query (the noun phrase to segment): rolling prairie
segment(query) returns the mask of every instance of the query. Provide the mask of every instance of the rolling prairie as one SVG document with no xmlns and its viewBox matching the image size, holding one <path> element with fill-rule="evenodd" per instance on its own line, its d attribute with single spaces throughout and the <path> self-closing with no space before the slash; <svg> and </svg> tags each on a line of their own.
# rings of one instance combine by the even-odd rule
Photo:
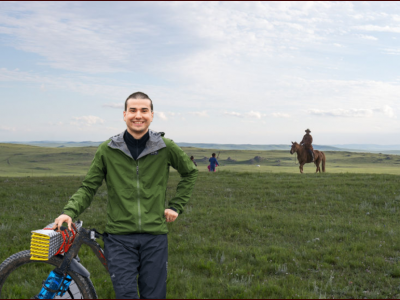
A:
<svg viewBox="0 0 400 300">
<path fill-rule="evenodd" d="M 97 147 L 81 147 L 59 148 L 42 147 L 12 144 L 0 144 L 0 176 L 54 176 L 85 175 L 92 160 Z M 295 161 L 296 156 L 289 153 L 290 148 L 286 151 L 279 150 L 267 151 L 245 150 L 223 150 L 190 148 L 181 148 L 190 156 L 194 156 L 201 172 L 207 172 L 208 159 L 214 151 L 219 157 L 220 166 L 217 171 L 253 172 L 292 173 L 299 173 L 298 166 Z M 326 167 L 327 173 L 347 173 L 400 174 L 400 155 L 335 151 L 325 151 L 327 159 Z M 315 166 L 311 164 L 305 164 L 305 173 L 315 173 Z"/>
<path fill-rule="evenodd" d="M 400 298 L 400 229 L 398 216 L 400 209 L 400 157 L 395 155 L 345 152 L 327 152 L 327 173 L 314 174 L 314 167 L 308 164 L 304 174 L 298 174 L 298 168 L 289 151 L 248 151 L 183 148 L 188 155 L 194 155 L 200 171 L 191 199 L 175 223 L 169 224 L 168 298 Z M 96 150 L 96 147 L 68 148 L 49 148 L 4 144 L 0 144 L 0 255 L 0 261 L 19 251 L 30 249 L 30 231 L 42 228 L 57 217 L 72 194 L 78 189 Z M 91 273 L 91 277 L 100 298 L 115 298 L 109 275 L 88 247 L 84 246 L 79 254 L 83 264 Z M 79 218 L 84 221 L 84 226 L 104 231 L 106 220 L 107 190 L 104 182 L 90 206 Z M 21 274 L 11 280 L 4 298 L 33 296 L 26 286 L 30 279 Z M 179 177 L 178 172 L 170 172 L 166 203 L 174 196 Z M 212 152 L 219 153 L 220 166 L 215 173 L 207 172 L 208 158 Z"/>
<path fill-rule="evenodd" d="M 260 173 L 222 171 L 215 173 L 200 172 L 192 197 L 177 221 L 169 225 L 168 298 L 400 298 L 399 282 L 400 274 L 400 234 L 399 227 L 400 193 L 399 176 L 382 174 L 317 174 Z M 80 185 L 83 176 L 53 176 L 49 177 L 1 177 L 0 185 L 0 262 L 18 251 L 30 249 L 30 230 L 43 228 L 58 216 L 67 201 Z M 115 298 L 109 275 L 88 247 L 84 246 L 79 253 L 82 263 L 91 273 L 91 277 L 100 298 Z M 103 183 L 90 207 L 78 218 L 84 221 L 84 226 L 104 231 L 106 216 L 107 191 Z M 30 278 L 24 278 L 22 274 L 2 297 L 33 297 L 21 288 L 21 282 L 29 282 Z M 167 193 L 167 202 L 173 197 L 179 177 L 175 171 L 170 177 Z"/>
</svg>

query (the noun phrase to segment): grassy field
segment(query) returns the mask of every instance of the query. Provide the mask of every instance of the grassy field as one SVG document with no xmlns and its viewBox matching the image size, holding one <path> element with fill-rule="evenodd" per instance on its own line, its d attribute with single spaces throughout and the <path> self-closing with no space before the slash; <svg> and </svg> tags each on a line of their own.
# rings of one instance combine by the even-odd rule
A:
<svg viewBox="0 0 400 300">
<path fill-rule="evenodd" d="M 93 147 L 49 148 L 11 144 L 0 144 L 0 176 L 52 176 L 85 175 L 97 148 Z M 289 150 L 283 151 L 225 150 L 217 151 L 212 149 L 182 148 L 186 153 L 194 156 L 200 171 L 207 172 L 208 160 L 212 152 L 219 153 L 219 161 L 221 165 L 216 171 L 254 172 L 291 173 L 299 173 L 298 166 L 295 161 L 295 155 L 290 155 Z M 355 173 L 400 174 L 400 155 L 395 155 L 330 151 L 326 151 L 327 160 L 326 169 L 328 173 Z M 315 166 L 307 163 L 304 168 L 306 173 L 315 173 Z"/>
<path fill-rule="evenodd" d="M 239 172 L 267 172 L 280 173 L 284 172 L 293 173 L 299 173 L 298 164 L 296 158 L 296 154 L 292 155 L 289 153 L 290 149 L 283 151 L 221 150 L 221 151 L 193 148 L 182 148 L 189 156 L 193 155 L 201 171 L 207 171 L 208 159 L 213 151 L 218 155 L 221 167 L 217 168 L 218 171 L 225 170 Z M 393 155 L 369 153 L 361 153 L 337 151 L 325 151 L 326 157 L 326 171 L 330 173 L 359 173 L 392 174 L 400 175 L 400 155 Z M 304 166 L 305 173 L 313 173 L 316 169 L 315 165 L 309 163 Z"/>
<path fill-rule="evenodd" d="M 321 174 L 303 174 L 224 171 L 223 167 L 216 173 L 200 172 L 193 195 L 184 212 L 169 228 L 168 298 L 400 298 L 400 229 L 399 225 L 400 193 L 399 176 L 382 174 L 329 173 Z M 83 176 L 55 176 L 51 177 L 0 177 L 0 262 L 14 253 L 29 248 L 31 230 L 42 228 L 57 217 L 68 199 L 80 185 Z M 91 273 L 91 277 L 100 298 L 113 298 L 114 294 L 108 274 L 89 248 L 83 247 L 80 253 L 81 260 Z M 86 226 L 104 230 L 106 214 L 107 192 L 104 185 L 99 190 L 90 208 L 80 216 Z M 166 199 L 173 197 L 179 177 L 177 173 L 171 173 Z M 20 287 L 14 294 L 21 297 L 25 289 Z M 277 151 L 276 156 L 284 154 Z"/>
</svg>

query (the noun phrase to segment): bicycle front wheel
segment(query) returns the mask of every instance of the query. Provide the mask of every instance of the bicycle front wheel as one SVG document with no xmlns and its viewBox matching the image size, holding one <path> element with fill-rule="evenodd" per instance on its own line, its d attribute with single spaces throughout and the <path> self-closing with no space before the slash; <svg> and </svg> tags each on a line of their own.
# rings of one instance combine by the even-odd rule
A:
<svg viewBox="0 0 400 300">
<path fill-rule="evenodd" d="M 32 298 L 40 292 L 44 280 L 46 280 L 51 271 L 60 266 L 62 262 L 62 258 L 55 256 L 47 261 L 40 261 L 30 260 L 30 251 L 26 250 L 17 253 L 6 259 L 0 266 L 0 299 L 28 299 Z M 70 270 L 67 274 L 71 276 L 72 281 L 67 292 L 61 297 L 56 295 L 55 299 L 98 299 L 93 285 L 90 279 Z"/>
</svg>

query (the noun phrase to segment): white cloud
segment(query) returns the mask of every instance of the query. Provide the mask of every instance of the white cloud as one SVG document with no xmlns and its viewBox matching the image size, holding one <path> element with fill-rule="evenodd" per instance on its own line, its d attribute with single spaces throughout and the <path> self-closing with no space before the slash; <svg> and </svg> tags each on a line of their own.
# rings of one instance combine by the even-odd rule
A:
<svg viewBox="0 0 400 300">
<path fill-rule="evenodd" d="M 385 48 L 387 49 L 382 49 L 385 54 L 396 55 L 400 55 L 400 48 Z"/>
<path fill-rule="evenodd" d="M 392 108 L 389 106 L 385 105 L 384 107 L 380 108 L 376 108 L 373 110 L 377 112 L 381 112 L 383 113 L 390 118 L 394 118 L 396 117 L 394 112 L 393 108 Z"/>
<path fill-rule="evenodd" d="M 266 115 L 259 112 L 251 111 L 245 114 L 245 115 L 251 118 L 255 118 L 260 119 Z"/>
<path fill-rule="evenodd" d="M 16 82 L 18 85 L 36 83 L 40 84 L 44 82 L 46 86 L 46 90 L 75 92 L 81 95 L 98 97 L 103 100 L 108 101 L 112 101 L 116 99 L 120 99 L 120 103 L 111 102 L 103 104 L 102 106 L 108 108 L 124 109 L 124 103 L 127 96 L 138 90 L 152 91 L 151 97 L 156 105 L 158 99 L 164 99 L 166 94 L 170 96 L 169 103 L 174 104 L 179 103 L 180 106 L 190 106 L 188 102 L 180 103 L 179 100 L 185 92 L 180 89 L 154 85 L 150 84 L 141 84 L 133 85 L 130 81 L 116 80 L 111 77 L 98 77 L 92 78 L 88 76 L 80 75 L 74 75 L 72 76 L 60 74 L 52 76 L 47 76 L 40 73 L 36 73 L 32 71 L 21 71 L 9 70 L 6 68 L 0 68 L 0 82 L 5 82 L 11 85 Z M 100 104 L 96 103 L 96 106 Z"/>
<path fill-rule="evenodd" d="M 170 112 L 154 111 L 155 115 L 155 117 L 160 119 L 164 121 L 170 120 L 170 118 L 175 119 L 178 117 L 180 117 L 182 114 L 178 112 Z"/>
<path fill-rule="evenodd" d="M 124 104 L 122 103 L 111 103 L 107 104 L 104 104 L 101 106 L 106 107 L 120 109 L 124 109 Z"/>
<path fill-rule="evenodd" d="M 205 111 L 195 112 L 189 112 L 189 114 L 194 115 L 200 117 L 209 117 L 209 116 L 206 110 Z"/>
<path fill-rule="evenodd" d="M 99 124 L 103 124 L 104 122 L 104 120 L 99 117 L 90 115 L 88 116 L 74 117 L 72 118 L 76 121 L 71 122 L 72 125 L 79 126 L 87 126 L 89 127 L 93 125 Z"/>
<path fill-rule="evenodd" d="M 309 109 L 311 110 L 307 110 L 308 114 L 320 116 L 341 117 L 370 117 L 374 114 L 372 109 L 337 109 L 327 110 L 313 109 Z"/>
<path fill-rule="evenodd" d="M 281 118 L 290 118 L 290 114 L 282 113 L 272 113 L 273 118 L 274 117 Z"/>
<path fill-rule="evenodd" d="M 377 40 L 379 39 L 373 36 L 369 35 L 367 35 L 359 34 L 358 37 L 362 39 L 369 40 Z"/>
<path fill-rule="evenodd" d="M 235 112 L 224 112 L 224 115 L 233 116 L 243 118 L 244 116 L 243 114 Z"/>
<path fill-rule="evenodd" d="M 167 121 L 168 119 L 166 115 L 166 113 L 157 111 L 153 112 L 155 113 L 156 118 L 159 118 L 164 121 Z"/>
<path fill-rule="evenodd" d="M 361 26 L 355 26 L 354 29 L 362 30 L 367 31 L 386 32 L 396 33 L 400 33 L 400 27 L 387 26 L 371 25 L 363 25 Z"/>
<path fill-rule="evenodd" d="M 0 34 L 10 37 L 6 40 L 9 46 L 23 51 L 37 54 L 43 58 L 40 63 L 59 69 L 90 73 L 129 72 L 133 71 L 150 73 L 162 69 L 171 74 L 170 64 L 179 66 L 193 59 L 206 62 L 204 69 L 211 67 L 215 69 L 231 63 L 239 62 L 245 57 L 251 62 L 257 64 L 261 61 L 284 59 L 292 56 L 293 50 L 300 50 L 335 44 L 335 37 L 340 36 L 349 31 L 347 18 L 354 17 L 355 6 L 364 6 L 351 3 L 317 2 L 283 4 L 274 2 L 214 2 L 120 2 L 116 4 L 106 3 L 95 4 L 82 2 L 75 3 L 63 2 L 42 3 L 36 2 L 4 2 L 0 14 Z M 369 11 L 360 11 L 364 19 L 354 19 L 355 24 L 362 23 L 375 11 L 372 7 Z"/>
<path fill-rule="evenodd" d="M 251 111 L 249 112 L 244 113 L 232 112 L 224 112 L 224 115 L 237 117 L 242 118 L 252 118 L 261 119 L 261 118 L 266 116 L 266 114 L 263 114 L 259 112 Z"/>
<path fill-rule="evenodd" d="M 306 112 L 309 114 L 319 116 L 337 117 L 354 118 L 369 118 L 373 116 L 375 112 L 382 113 L 387 116 L 391 118 L 395 117 L 394 112 L 392 108 L 388 106 L 385 106 L 380 108 L 364 109 L 340 109 L 342 108 L 327 110 L 314 109 L 310 109 Z"/>
<path fill-rule="evenodd" d="M 9 35 L 8 44 L 20 50 L 38 54 L 46 59 L 42 63 L 59 69 L 81 71 L 92 73 L 99 72 L 113 72 L 124 69 L 121 65 L 127 62 L 129 56 L 136 50 L 123 47 L 124 43 L 118 44 L 117 37 L 121 37 L 118 28 L 109 24 L 101 22 L 98 18 L 91 16 L 84 17 L 85 10 L 82 4 L 60 3 L 38 3 L 34 4 L 26 3 L 15 4 L 11 3 L 3 3 L 0 15 L 0 34 Z"/>
<path fill-rule="evenodd" d="M 4 126 L 0 126 L 0 131 L 2 131 L 15 132 L 16 130 L 16 128 L 14 127 Z"/>
</svg>

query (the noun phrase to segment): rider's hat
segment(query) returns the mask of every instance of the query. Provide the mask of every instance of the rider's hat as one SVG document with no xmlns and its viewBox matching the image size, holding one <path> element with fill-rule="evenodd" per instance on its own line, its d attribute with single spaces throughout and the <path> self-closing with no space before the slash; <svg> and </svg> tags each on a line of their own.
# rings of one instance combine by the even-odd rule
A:
<svg viewBox="0 0 400 300">
<path fill-rule="evenodd" d="M 312 132 L 308 129 L 306 129 L 305 132 L 310 133 L 308 132 Z"/>
</svg>

